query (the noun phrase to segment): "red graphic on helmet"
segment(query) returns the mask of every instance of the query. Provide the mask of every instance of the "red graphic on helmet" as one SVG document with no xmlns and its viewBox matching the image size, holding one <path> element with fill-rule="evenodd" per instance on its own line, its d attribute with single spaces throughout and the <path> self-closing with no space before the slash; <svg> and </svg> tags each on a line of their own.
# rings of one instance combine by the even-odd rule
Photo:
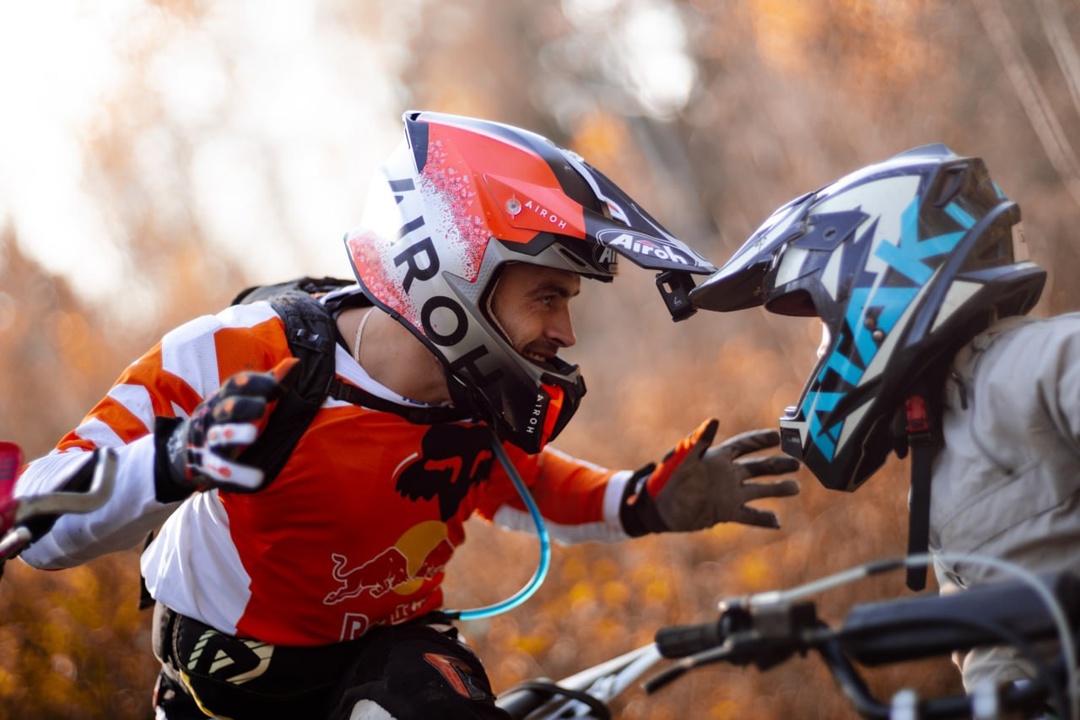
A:
<svg viewBox="0 0 1080 720">
<path fill-rule="evenodd" d="M 447 233 L 448 244 L 445 248 L 458 257 L 458 263 L 451 263 L 470 284 L 475 281 L 484 252 L 491 237 L 491 233 L 484 220 L 484 214 L 479 202 L 473 176 L 469 167 L 452 145 L 448 148 L 440 141 L 436 140 L 429 145 L 426 165 L 420 175 L 420 190 L 427 198 L 427 207 L 437 210 L 439 217 L 435 218 L 438 226 L 456 231 Z"/>
<path fill-rule="evenodd" d="M 366 231 L 346 238 L 346 246 L 355 267 L 364 269 L 363 278 L 365 284 L 374 295 L 382 299 L 412 325 L 419 325 L 419 316 L 417 309 L 410 296 L 398 277 L 392 272 L 394 266 L 387 266 L 384 261 L 390 243 L 387 239 L 372 231 Z"/>
</svg>

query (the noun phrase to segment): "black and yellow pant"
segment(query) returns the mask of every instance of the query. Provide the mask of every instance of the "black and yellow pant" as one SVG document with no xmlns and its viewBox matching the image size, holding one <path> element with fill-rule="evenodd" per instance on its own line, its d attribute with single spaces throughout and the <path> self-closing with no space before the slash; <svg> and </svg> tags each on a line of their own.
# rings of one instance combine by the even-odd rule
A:
<svg viewBox="0 0 1080 720">
<path fill-rule="evenodd" d="M 506 720 L 507 714 L 494 706 L 494 696 L 481 661 L 458 639 L 455 628 L 419 622 L 389 627 L 377 627 L 358 640 L 326 647 L 304 648 L 276 646 L 227 635 L 158 604 L 154 611 L 154 651 L 162 666 L 153 704 L 169 720 L 202 720 L 208 716 L 232 720 L 316 718 L 348 720 L 356 703 L 373 702 L 399 720 L 446 718 Z"/>
</svg>

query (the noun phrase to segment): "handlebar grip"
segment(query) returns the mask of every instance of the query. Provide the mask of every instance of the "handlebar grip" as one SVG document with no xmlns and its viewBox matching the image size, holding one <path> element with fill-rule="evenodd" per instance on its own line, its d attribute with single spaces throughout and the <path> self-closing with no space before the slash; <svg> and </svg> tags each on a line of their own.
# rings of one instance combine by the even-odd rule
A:
<svg viewBox="0 0 1080 720">
<path fill-rule="evenodd" d="M 512 688 L 499 694 L 496 700 L 496 706 L 505 711 L 513 718 L 525 718 L 531 713 L 540 707 L 552 697 L 551 693 L 538 690 L 529 686 Z"/>
<path fill-rule="evenodd" d="M 663 657 L 671 659 L 686 657 L 717 647 L 724 642 L 724 634 L 722 630 L 720 621 L 712 621 L 706 623 L 666 627 L 658 630 L 654 638 L 658 651 Z"/>
<path fill-rule="evenodd" d="M 845 652 L 861 664 L 869 666 L 926 658 L 980 645 L 1002 644 L 1002 635 L 996 628 L 1005 627 L 1029 641 L 1057 637 L 1058 630 L 1042 599 L 1030 585 L 1017 581 L 1002 581 L 973 587 L 963 592 L 941 596 L 927 595 L 856 605 L 850 611 L 838 636 Z M 1080 578 L 1067 571 L 1040 575 L 1040 579 L 1061 604 L 1072 623 L 1080 619 Z M 978 623 L 966 622 L 976 618 Z"/>
</svg>

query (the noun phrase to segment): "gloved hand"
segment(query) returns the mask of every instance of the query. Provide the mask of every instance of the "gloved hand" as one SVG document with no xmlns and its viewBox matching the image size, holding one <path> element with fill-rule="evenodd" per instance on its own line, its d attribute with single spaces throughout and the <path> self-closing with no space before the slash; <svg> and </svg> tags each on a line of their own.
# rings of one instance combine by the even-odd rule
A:
<svg viewBox="0 0 1080 720">
<path fill-rule="evenodd" d="M 761 498 L 791 496 L 799 493 L 800 487 L 795 479 L 761 483 L 749 482 L 750 478 L 798 471 L 800 463 L 786 454 L 737 460 L 742 455 L 779 445 L 779 433 L 775 430 L 755 430 L 737 435 L 711 449 L 719 421 L 712 419 L 707 421 L 670 451 L 659 465 L 649 465 L 636 472 L 628 482 L 620 512 L 620 518 L 627 533 L 634 536 L 655 532 L 701 530 L 722 522 L 732 522 L 768 528 L 779 528 L 779 521 L 774 513 L 747 506 L 747 502 Z"/>
<path fill-rule="evenodd" d="M 262 489 L 265 476 L 263 470 L 235 461 L 241 452 L 254 442 L 264 428 L 276 401 L 290 388 L 299 369 L 298 358 L 289 358 L 282 361 L 269 373 L 241 372 L 228 379 L 214 394 L 206 398 L 187 419 L 159 418 L 155 426 L 157 499 L 163 502 L 179 500 L 196 490 L 213 487 L 240 492 L 252 492 Z"/>
</svg>

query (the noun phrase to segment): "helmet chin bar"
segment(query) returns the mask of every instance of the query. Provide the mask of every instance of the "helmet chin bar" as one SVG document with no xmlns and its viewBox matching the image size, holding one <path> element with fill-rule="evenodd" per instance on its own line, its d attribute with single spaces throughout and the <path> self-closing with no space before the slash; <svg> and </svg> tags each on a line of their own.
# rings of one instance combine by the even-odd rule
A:
<svg viewBox="0 0 1080 720">
<path fill-rule="evenodd" d="M 452 406 L 459 409 L 472 419 L 486 423 L 499 442 L 507 442 L 530 454 L 538 453 L 563 430 L 570 419 L 576 412 L 580 399 L 586 392 L 583 378 L 578 377 L 573 388 L 562 379 L 545 374 L 543 384 L 536 392 L 536 403 L 533 408 L 533 414 L 526 420 L 506 414 L 515 404 L 499 406 L 502 400 L 489 398 L 480 388 L 471 385 L 447 369 L 445 375 Z M 557 393 L 557 397 L 552 397 L 552 392 Z"/>
</svg>

